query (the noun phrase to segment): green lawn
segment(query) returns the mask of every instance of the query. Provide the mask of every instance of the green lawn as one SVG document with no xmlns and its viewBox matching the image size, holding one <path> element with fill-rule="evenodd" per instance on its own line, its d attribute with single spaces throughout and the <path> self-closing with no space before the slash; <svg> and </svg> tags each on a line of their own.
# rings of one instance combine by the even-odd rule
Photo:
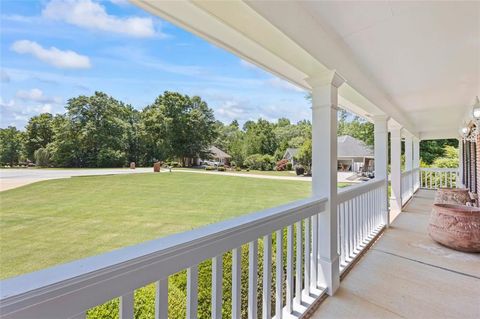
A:
<svg viewBox="0 0 480 319">
<path fill-rule="evenodd" d="M 199 174 L 148 174 L 142 174 L 84 177 L 45 181 L 0 193 L 1 210 L 0 215 L 0 261 L 1 279 L 93 255 L 167 235 L 184 231 L 204 225 L 309 196 L 311 183 L 292 181 L 245 178 Z"/>
</svg>

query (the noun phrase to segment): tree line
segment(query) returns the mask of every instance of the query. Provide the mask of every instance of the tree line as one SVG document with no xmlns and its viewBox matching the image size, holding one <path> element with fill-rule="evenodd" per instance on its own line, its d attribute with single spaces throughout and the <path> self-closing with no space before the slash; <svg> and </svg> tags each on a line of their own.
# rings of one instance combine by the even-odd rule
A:
<svg viewBox="0 0 480 319">
<path fill-rule="evenodd" d="M 231 166 L 268 170 L 275 169 L 277 162 L 281 160 L 287 148 L 298 148 L 297 159 L 308 171 L 311 164 L 311 123 L 306 119 L 293 124 L 288 118 L 281 118 L 274 122 L 263 119 L 246 121 L 242 126 L 235 120 L 228 124 L 216 120 L 213 111 L 204 100 L 197 96 L 192 97 L 176 92 L 167 91 L 157 97 L 153 103 L 139 110 L 102 92 L 96 92 L 91 96 L 80 96 L 69 99 L 65 107 L 65 113 L 55 115 L 44 113 L 31 117 L 23 131 L 11 126 L 0 130 L 0 165 L 5 166 L 13 166 L 31 161 L 40 166 L 51 167 L 123 167 L 134 161 L 139 166 L 149 166 L 158 161 L 178 161 L 180 165 L 186 166 L 191 165 L 193 158 L 209 158 L 209 147 L 214 145 L 231 155 Z M 373 124 L 341 109 L 338 114 L 338 135 L 350 135 L 363 141 L 368 145 L 374 145 Z M 426 164 L 431 164 L 437 158 L 445 155 L 445 145 L 452 145 L 456 142 L 449 140 L 421 141 L 422 158 Z"/>
</svg>

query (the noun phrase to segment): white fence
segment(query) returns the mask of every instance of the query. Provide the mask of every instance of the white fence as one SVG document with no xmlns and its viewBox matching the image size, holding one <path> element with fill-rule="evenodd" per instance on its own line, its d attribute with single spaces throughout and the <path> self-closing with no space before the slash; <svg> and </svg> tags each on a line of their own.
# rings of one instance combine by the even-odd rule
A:
<svg viewBox="0 0 480 319">
<path fill-rule="evenodd" d="M 340 269 L 343 270 L 349 265 L 375 235 L 382 229 L 386 222 L 387 214 L 387 203 L 386 184 L 384 179 L 380 180 L 374 180 L 339 190 L 337 210 L 338 214 L 338 244 L 340 259 Z"/>
<path fill-rule="evenodd" d="M 232 318 L 241 318 L 247 312 L 249 318 L 257 318 L 261 312 L 262 318 L 289 318 L 301 316 L 325 291 L 320 285 L 319 266 L 319 214 L 324 213 L 326 200 L 310 198 L 193 230 L 51 268 L 1 281 L 0 312 L 4 319 L 21 318 L 85 318 L 87 310 L 119 297 L 119 319 L 134 318 L 134 291 L 155 282 L 155 319 L 168 319 L 169 276 L 186 269 L 187 277 L 186 318 L 197 318 L 198 310 L 199 264 L 207 260 L 211 262 L 211 318 L 222 318 L 222 291 L 223 281 L 231 282 Z M 341 263 L 340 270 L 344 270 L 375 236 L 385 223 L 386 213 L 386 197 L 385 180 L 374 180 L 340 190 L 338 196 L 338 244 Z M 248 267 L 248 307 L 242 309 L 242 267 Z M 231 278 L 223 279 L 223 256 L 231 251 Z M 248 250 L 248 263 L 242 263 L 242 249 Z M 262 296 L 257 296 L 261 280 Z M 263 266 L 259 268 L 259 257 Z M 259 248 L 264 250 L 259 256 Z M 273 261 L 272 251 L 276 255 Z"/>
<path fill-rule="evenodd" d="M 441 187 L 450 188 L 455 188 L 457 184 L 457 180 L 459 177 L 459 168 L 420 168 L 420 188 L 429 189 L 436 189 Z"/>
</svg>

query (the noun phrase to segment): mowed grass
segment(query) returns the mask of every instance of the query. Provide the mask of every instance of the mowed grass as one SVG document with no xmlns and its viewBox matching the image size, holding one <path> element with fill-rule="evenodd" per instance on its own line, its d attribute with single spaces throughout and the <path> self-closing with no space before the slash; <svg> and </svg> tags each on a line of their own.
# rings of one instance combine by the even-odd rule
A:
<svg viewBox="0 0 480 319">
<path fill-rule="evenodd" d="M 0 193 L 0 275 L 2 279 L 63 263 L 171 234 L 185 231 L 208 224 L 310 196 L 311 184 L 307 182 L 246 178 L 205 174 L 186 173 L 158 174 L 141 174 L 82 177 L 45 181 Z"/>
</svg>

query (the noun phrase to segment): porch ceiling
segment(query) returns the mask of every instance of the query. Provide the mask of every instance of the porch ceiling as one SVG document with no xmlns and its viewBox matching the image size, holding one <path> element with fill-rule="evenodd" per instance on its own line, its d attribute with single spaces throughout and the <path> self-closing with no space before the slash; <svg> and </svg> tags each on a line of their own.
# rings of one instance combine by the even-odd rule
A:
<svg viewBox="0 0 480 319">
<path fill-rule="evenodd" d="M 335 68 L 348 82 L 340 88 L 340 105 L 362 116 L 386 114 L 412 134 L 424 138 L 458 137 L 458 129 L 480 89 L 480 2 L 410 2 L 406 3 L 388 2 L 256 1 L 245 0 L 223 1 L 164 1 L 130 0 L 143 8 L 168 20 L 301 87 L 310 89 L 304 78 Z"/>
<path fill-rule="evenodd" d="M 354 56 L 358 64 L 370 73 L 373 79 L 410 120 L 421 134 L 434 135 L 456 134 L 464 116 L 474 102 L 474 97 L 480 93 L 480 2 L 395 2 L 345 2 L 318 1 L 301 3 L 328 32 L 345 43 Z"/>
</svg>

